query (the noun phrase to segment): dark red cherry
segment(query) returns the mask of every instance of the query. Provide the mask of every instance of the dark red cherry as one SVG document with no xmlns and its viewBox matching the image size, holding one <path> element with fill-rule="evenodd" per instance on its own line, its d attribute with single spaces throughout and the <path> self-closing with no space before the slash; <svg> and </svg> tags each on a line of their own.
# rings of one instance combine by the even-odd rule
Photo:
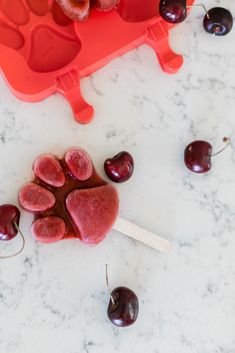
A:
<svg viewBox="0 0 235 353">
<path fill-rule="evenodd" d="M 14 238 L 17 235 L 18 231 L 16 225 L 19 226 L 20 215 L 20 211 L 19 210 L 16 206 L 10 204 L 0 205 L 0 240 L 10 240 Z"/>
<path fill-rule="evenodd" d="M 219 154 L 225 150 L 230 144 L 231 143 L 231 139 L 227 137 L 223 137 L 223 142 L 227 144 L 221 149 L 215 153 L 212 154 L 212 148 L 211 144 L 205 141 L 200 141 L 200 140 L 190 143 L 186 148 L 184 152 L 184 160 L 187 167 L 192 171 L 196 173 L 204 173 L 208 172 L 211 168 L 211 157 L 213 157 Z"/>
<path fill-rule="evenodd" d="M 109 320 L 115 325 L 120 327 L 124 327 L 132 325 L 136 320 L 138 316 L 139 308 L 139 304 L 138 299 L 135 293 L 131 290 L 125 287 L 117 287 L 112 291 L 110 301 L 108 306 L 107 313 Z"/>
<path fill-rule="evenodd" d="M 186 0 L 160 0 L 159 7 L 159 11 L 161 16 L 165 21 L 176 24 L 177 23 L 183 22 L 186 18 L 187 17 Z"/>
<path fill-rule="evenodd" d="M 104 163 L 104 168 L 107 175 L 112 181 L 119 183 L 125 182 L 126 181 L 132 176 L 134 168 L 134 162 L 133 158 L 128 152 L 124 151 L 122 151 L 112 158 L 106 159 Z"/>
<path fill-rule="evenodd" d="M 220 7 L 216 7 L 211 9 L 206 13 L 206 14 L 203 21 L 203 25 L 205 30 L 209 33 L 219 36 L 223 36 L 230 32 L 233 26 L 233 17 L 231 13 L 227 9 Z"/>
<path fill-rule="evenodd" d="M 208 172 L 211 168 L 211 159 L 212 147 L 208 142 L 204 141 L 194 141 L 187 146 L 184 153 L 184 158 L 186 166 L 192 171 L 196 173 L 203 173 Z"/>
</svg>

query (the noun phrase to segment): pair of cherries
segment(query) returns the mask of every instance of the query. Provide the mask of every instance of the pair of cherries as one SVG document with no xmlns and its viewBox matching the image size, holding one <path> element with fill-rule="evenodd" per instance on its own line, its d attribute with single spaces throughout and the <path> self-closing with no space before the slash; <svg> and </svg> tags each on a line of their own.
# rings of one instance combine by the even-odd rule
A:
<svg viewBox="0 0 235 353">
<path fill-rule="evenodd" d="M 223 36 L 230 32 L 232 28 L 233 24 L 233 18 L 231 14 L 227 9 L 220 7 L 215 7 L 209 10 L 206 9 L 204 5 L 200 4 L 196 4 L 189 7 L 198 6 L 203 7 L 206 13 L 204 17 L 203 24 L 204 29 L 209 33 L 215 35 L 219 36 Z M 187 4 L 186 0 L 160 0 L 159 9 L 160 14 L 162 18 L 166 21 L 170 23 L 174 23 L 174 24 L 183 22 L 187 16 Z"/>
<path fill-rule="evenodd" d="M 88 18 L 89 12 L 91 7 L 94 7 L 101 11 L 109 11 L 113 9 L 119 2 L 119 0 L 56 0 L 63 10 L 72 20 L 79 21 L 83 21 Z M 207 11 L 204 5 L 200 4 L 192 6 L 199 6 L 203 7 L 206 13 L 203 22 L 204 29 L 209 33 L 219 36 L 225 35 L 231 31 L 233 24 L 233 18 L 230 12 L 226 9 L 220 7 L 216 7 L 211 9 Z M 159 6 L 159 10 L 160 14 L 165 21 L 176 24 L 182 22 L 186 19 L 187 15 L 187 0 L 160 0 Z"/>
<path fill-rule="evenodd" d="M 185 148 L 184 155 L 184 160 L 185 164 L 192 172 L 197 173 L 205 173 L 210 170 L 212 165 L 211 158 L 219 154 L 227 148 L 230 144 L 230 138 L 224 137 L 223 142 L 227 144 L 220 150 L 212 154 L 212 147 L 210 143 L 206 141 L 198 140 L 191 143 Z M 105 170 L 107 175 L 112 181 L 120 183 L 125 181 L 129 179 L 133 173 L 134 167 L 134 162 L 132 156 L 127 152 L 121 152 L 114 157 L 107 159 L 104 164 Z"/>
<path fill-rule="evenodd" d="M 230 138 L 224 137 L 223 142 L 227 144 L 220 150 L 212 154 L 212 147 L 210 143 L 206 141 L 199 140 L 191 142 L 185 149 L 184 154 L 184 160 L 185 164 L 192 172 L 197 173 L 205 173 L 210 170 L 212 165 L 211 158 L 219 154 L 227 148 L 230 144 Z M 132 156 L 127 152 L 121 152 L 114 157 L 107 159 L 104 164 L 105 170 L 107 175 L 112 181 L 117 182 L 123 182 L 129 179 L 133 173 L 134 167 L 134 162 Z"/>
<path fill-rule="evenodd" d="M 124 287 L 117 287 L 110 293 L 110 299 L 107 311 L 108 318 L 113 324 L 120 327 L 124 327 L 132 325 L 136 320 L 138 316 L 139 308 L 138 298 L 134 292 L 128 288 Z M 128 152 L 124 151 L 117 154 L 117 155 L 112 158 L 106 159 L 104 163 L 104 168 L 107 175 L 112 181 L 119 183 L 127 181 L 132 176 L 134 169 L 134 161 L 132 156 Z M 106 279 L 107 287 L 109 288 L 108 278 L 107 271 L 107 264 L 106 267 Z"/>
</svg>

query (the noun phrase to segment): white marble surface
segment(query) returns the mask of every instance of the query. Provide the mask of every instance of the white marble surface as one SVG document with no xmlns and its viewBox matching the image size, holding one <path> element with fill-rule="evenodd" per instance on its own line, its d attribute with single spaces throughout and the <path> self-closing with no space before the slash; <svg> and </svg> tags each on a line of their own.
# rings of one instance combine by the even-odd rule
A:
<svg viewBox="0 0 235 353">
<path fill-rule="evenodd" d="M 90 125 L 81 126 L 72 119 L 69 105 L 61 96 L 54 96 L 35 105 L 18 101 L 9 91 L 1 77 L 0 84 L 0 189 L 1 203 L 17 203 L 17 192 L 21 185 L 32 177 L 31 168 L 32 162 L 39 153 L 49 152 L 61 155 L 70 145 L 77 145 L 87 149 L 93 159 L 98 171 L 104 176 L 102 164 L 105 158 L 125 149 L 134 155 L 136 166 L 135 172 L 131 181 L 117 186 L 121 201 L 120 212 L 122 216 L 171 240 L 173 247 L 171 254 L 163 255 L 113 231 L 102 244 L 95 248 L 89 248 L 77 241 L 66 241 L 51 245 L 38 244 L 31 237 L 29 231 L 31 217 L 23 213 L 21 226 L 28 240 L 24 253 L 17 258 L 0 263 L 0 353 L 102 353 L 111 352 L 128 353 L 235 353 L 235 347 L 235 45 L 235 30 L 225 38 L 212 38 L 204 32 L 201 23 L 202 12 L 195 8 L 187 21 L 171 32 L 171 41 L 175 50 L 184 54 L 185 63 L 179 74 L 171 76 L 162 72 L 151 48 L 144 46 L 114 61 L 90 77 L 83 80 L 82 89 L 87 100 L 95 105 L 96 112 L 95 119 Z M 118 329 L 111 325 L 105 316 L 108 299 L 104 275 L 105 263 L 109 264 L 111 286 L 127 285 L 137 293 L 140 301 L 140 313 L 136 324 L 126 329 Z M 232 147 L 213 160 L 212 171 L 205 175 L 194 175 L 185 168 L 183 161 L 183 152 L 186 145 L 194 139 L 204 139 L 212 143 L 215 149 L 220 148 L 224 136 L 232 136 Z M 218 4 L 228 7 L 235 13 L 234 1 L 209 1 L 208 7 Z M 10 245 L 1 244 L 1 252 L 12 249 L 19 244 L 17 237 Z"/>
</svg>

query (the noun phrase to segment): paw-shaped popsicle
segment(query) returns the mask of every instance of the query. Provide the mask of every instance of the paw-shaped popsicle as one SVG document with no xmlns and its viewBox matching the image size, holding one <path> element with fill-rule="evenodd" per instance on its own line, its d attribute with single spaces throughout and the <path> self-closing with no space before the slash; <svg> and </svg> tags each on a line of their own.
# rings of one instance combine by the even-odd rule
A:
<svg viewBox="0 0 235 353">
<path fill-rule="evenodd" d="M 66 153 L 63 159 L 60 160 L 54 156 L 49 154 L 39 156 L 34 162 L 33 169 L 36 178 L 31 182 L 25 185 L 19 192 L 19 203 L 26 210 L 34 214 L 35 218 L 31 228 L 32 235 L 38 240 L 45 243 L 52 243 L 67 238 L 77 238 L 87 244 L 95 245 L 102 241 L 112 228 L 162 252 L 168 252 L 171 247 L 170 243 L 165 239 L 144 229 L 118 217 L 119 201 L 118 195 L 116 189 L 111 185 L 104 181 L 97 173 L 88 154 L 83 150 L 79 148 L 71 148 Z"/>
<path fill-rule="evenodd" d="M 83 150 L 79 148 L 70 148 L 61 161 L 54 156 L 49 154 L 40 156 L 34 161 L 33 170 L 36 177 L 33 182 L 27 184 L 19 191 L 19 204 L 26 210 L 31 212 L 36 216 L 31 228 L 32 235 L 38 240 L 45 243 L 52 243 L 67 238 L 78 238 L 85 243 L 93 245 L 97 244 L 104 239 L 106 235 L 111 229 L 118 215 L 119 201 L 117 192 L 115 188 L 100 178 L 96 171 L 88 154 Z"/>
</svg>

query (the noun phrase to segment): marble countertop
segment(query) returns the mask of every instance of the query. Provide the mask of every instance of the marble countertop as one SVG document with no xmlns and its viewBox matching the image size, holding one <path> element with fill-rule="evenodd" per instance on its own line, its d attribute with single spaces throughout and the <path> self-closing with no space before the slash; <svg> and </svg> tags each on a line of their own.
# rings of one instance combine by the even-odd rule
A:
<svg viewBox="0 0 235 353">
<path fill-rule="evenodd" d="M 235 105 L 235 29 L 225 38 L 210 37 L 202 28 L 202 12 L 196 7 L 185 23 L 171 31 L 171 42 L 174 50 L 184 55 L 184 66 L 175 76 L 162 72 L 151 47 L 143 46 L 115 60 L 82 82 L 82 90 L 86 99 L 94 105 L 96 111 L 93 123 L 83 126 L 75 122 L 68 104 L 61 96 L 55 95 L 39 103 L 31 104 L 17 100 L 10 92 L 2 78 L 0 80 L 0 191 L 1 203 L 16 203 L 18 189 L 32 178 L 31 165 L 37 155 L 48 152 L 61 156 L 68 147 L 78 145 L 89 152 L 98 171 L 105 178 L 102 161 L 122 150 L 128 150 L 135 158 L 135 173 L 130 181 L 117 186 L 120 196 L 120 216 L 171 240 L 173 248 L 170 254 L 162 254 L 113 231 L 98 247 L 90 248 L 75 240 L 64 241 L 51 245 L 38 244 L 30 235 L 29 228 L 33 218 L 26 213 L 22 214 L 21 227 L 26 237 L 26 249 L 19 257 L 0 262 L 0 353 L 114 353 L 235 353 Z M 140 303 L 140 312 L 136 324 L 126 329 L 119 329 L 111 325 L 106 316 L 106 310 L 109 298 L 105 284 L 105 263 L 109 263 L 110 287 L 125 285 L 137 292 Z M 217 151 L 223 144 L 223 136 L 231 136 L 231 147 L 213 160 L 212 171 L 204 175 L 195 175 L 185 168 L 183 160 L 184 147 L 192 140 L 201 139 L 209 141 Z M 216 1 L 208 0 L 208 7 L 219 5 L 229 8 L 235 15 L 235 4 L 230 0 Z M 1 253 L 19 246 L 19 238 L 8 244 L 1 244 Z"/>
</svg>

